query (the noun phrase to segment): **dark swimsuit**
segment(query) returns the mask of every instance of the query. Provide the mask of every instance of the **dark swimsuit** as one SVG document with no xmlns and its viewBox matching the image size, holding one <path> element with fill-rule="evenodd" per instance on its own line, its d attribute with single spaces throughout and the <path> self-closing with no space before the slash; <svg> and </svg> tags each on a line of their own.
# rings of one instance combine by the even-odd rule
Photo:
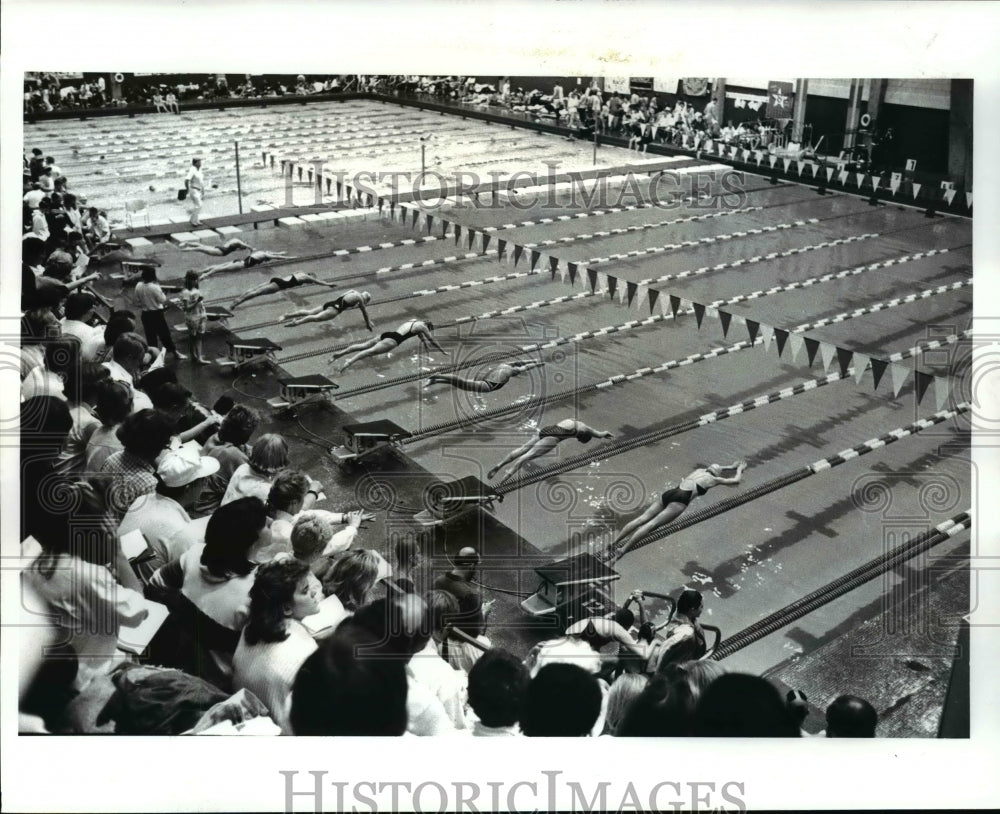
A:
<svg viewBox="0 0 1000 814">
<path fill-rule="evenodd" d="M 593 436 L 589 431 L 582 431 L 578 433 L 576 430 L 563 428 L 557 425 L 550 425 L 540 429 L 538 432 L 539 438 L 552 437 L 561 440 L 575 438 L 582 443 L 588 443 Z"/>
<path fill-rule="evenodd" d="M 661 504 L 665 508 L 671 503 L 681 503 L 687 506 L 696 494 L 700 496 L 704 495 L 708 490 L 703 486 L 696 484 L 696 491 L 687 490 L 676 487 L 662 493 L 661 498 Z"/>
<path fill-rule="evenodd" d="M 284 278 L 278 277 L 271 278 L 270 283 L 276 285 L 279 291 L 296 287 L 304 284 L 296 276 L 292 275 Z"/>
<path fill-rule="evenodd" d="M 241 250 L 243 246 L 233 244 L 233 245 L 226 244 L 220 247 L 223 256 L 227 255 L 233 252 Z"/>
<path fill-rule="evenodd" d="M 335 310 L 339 313 L 349 306 L 344 304 L 344 297 L 342 296 L 334 300 L 326 303 L 322 306 L 324 310 L 329 309 Z"/>
<path fill-rule="evenodd" d="M 252 254 L 244 258 L 244 268 L 250 268 L 256 265 L 266 262 L 266 259 L 261 259 L 255 258 Z"/>
<path fill-rule="evenodd" d="M 380 340 L 391 339 L 396 342 L 397 346 L 402 344 L 404 341 L 417 335 L 415 332 L 409 332 L 405 334 L 401 334 L 395 331 L 389 331 L 381 334 L 379 338 Z"/>
</svg>

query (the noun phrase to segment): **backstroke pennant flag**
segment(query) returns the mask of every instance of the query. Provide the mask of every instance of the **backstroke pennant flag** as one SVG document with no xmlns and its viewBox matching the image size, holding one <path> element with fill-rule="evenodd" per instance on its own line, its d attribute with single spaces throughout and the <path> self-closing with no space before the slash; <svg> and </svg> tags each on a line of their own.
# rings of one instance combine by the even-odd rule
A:
<svg viewBox="0 0 1000 814">
<path fill-rule="evenodd" d="M 655 307 L 660 294 L 659 290 L 653 289 L 648 289 L 648 298 L 650 314 L 653 315 Z"/>
<path fill-rule="evenodd" d="M 513 251 L 513 262 L 515 269 L 523 251 L 523 247 L 517 244 L 514 244 Z"/>
<path fill-rule="evenodd" d="M 837 346 L 836 351 L 840 373 L 841 377 L 846 377 L 848 369 L 850 366 L 853 358 L 853 354 L 850 350 L 838 347 Z"/>
<path fill-rule="evenodd" d="M 890 363 L 890 370 L 894 394 L 894 397 L 898 397 L 901 389 L 910 375 L 910 369 L 903 365 L 895 363 Z"/>
<path fill-rule="evenodd" d="M 804 346 L 804 338 L 796 334 L 789 334 L 788 336 L 789 346 L 791 354 L 790 361 L 795 362 Z"/>
<path fill-rule="evenodd" d="M 461 235 L 462 228 L 460 224 L 456 222 L 454 225 L 454 230 L 453 234 L 455 245 L 458 245 Z"/>
<path fill-rule="evenodd" d="M 498 237 L 497 242 L 498 263 L 503 263 L 507 241 Z"/>
<path fill-rule="evenodd" d="M 695 314 L 697 326 L 699 329 L 701 328 L 705 313 L 705 305 L 693 302 L 692 301 L 692 306 Z"/>
<path fill-rule="evenodd" d="M 789 338 L 789 331 L 775 327 L 774 331 L 777 350 L 779 358 L 783 355 L 784 349 Z"/>
<path fill-rule="evenodd" d="M 575 286 L 576 282 L 578 268 L 578 264 L 570 262 L 567 265 L 570 282 L 571 286 Z"/>
<path fill-rule="evenodd" d="M 888 365 L 888 362 L 878 359 L 875 357 L 871 357 L 870 361 L 873 377 L 873 390 L 877 390 L 881 380 Z"/>
<path fill-rule="evenodd" d="M 550 274 L 553 281 L 557 270 L 559 265 L 559 261 L 557 257 L 551 255 L 549 256 Z"/>
<path fill-rule="evenodd" d="M 817 352 L 819 348 L 819 344 L 818 340 L 815 340 L 808 337 L 804 337 L 804 341 L 807 353 L 808 363 L 810 368 L 814 364 Z"/>
<path fill-rule="evenodd" d="M 732 318 L 732 314 L 720 309 L 718 312 L 724 338 L 727 337 Z"/>
<path fill-rule="evenodd" d="M 609 297 L 613 299 L 615 295 L 617 288 L 618 282 L 619 282 L 617 278 L 611 275 L 607 275 L 607 289 Z"/>
<path fill-rule="evenodd" d="M 916 403 L 919 405 L 934 377 L 929 374 L 918 371 L 914 371 L 915 383 Z"/>
<path fill-rule="evenodd" d="M 530 270 L 534 271 L 540 257 L 540 253 L 536 250 L 532 249 L 530 252 Z"/>
<path fill-rule="evenodd" d="M 937 410 L 943 410 L 947 402 L 949 393 L 950 385 L 949 378 L 942 376 L 935 377 L 935 386 L 936 406 Z"/>
<path fill-rule="evenodd" d="M 855 375 L 855 379 L 856 383 L 860 384 L 869 363 L 869 358 L 866 354 L 854 353 Z"/>
<path fill-rule="evenodd" d="M 750 344 L 753 345 L 757 337 L 760 323 L 749 319 L 745 319 L 745 323 L 747 327 Z"/>
<path fill-rule="evenodd" d="M 820 350 L 824 372 L 829 372 L 829 368 L 836 354 L 836 347 L 828 343 L 820 342 Z"/>
<path fill-rule="evenodd" d="M 598 273 L 595 269 L 588 267 L 586 270 L 590 290 L 592 294 L 596 292 L 597 288 Z"/>
<path fill-rule="evenodd" d="M 672 316 L 676 319 L 678 311 L 680 307 L 681 302 L 681 298 L 672 294 L 668 296 Z"/>
<path fill-rule="evenodd" d="M 765 352 L 769 351 L 771 343 L 774 337 L 775 329 L 771 326 L 765 324 L 761 324 L 760 327 L 764 343 Z"/>
</svg>

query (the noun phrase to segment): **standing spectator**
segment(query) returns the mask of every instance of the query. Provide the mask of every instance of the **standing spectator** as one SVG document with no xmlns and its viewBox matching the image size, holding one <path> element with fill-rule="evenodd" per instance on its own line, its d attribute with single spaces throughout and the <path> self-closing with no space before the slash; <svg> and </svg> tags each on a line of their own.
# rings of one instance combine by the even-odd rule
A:
<svg viewBox="0 0 1000 814">
<path fill-rule="evenodd" d="M 192 227 L 201 227 L 200 215 L 204 190 L 204 178 L 201 168 L 203 161 L 199 158 L 194 158 L 185 179 L 185 186 L 190 209 L 190 222 Z"/>
<path fill-rule="evenodd" d="M 194 270 L 190 270 L 185 273 L 184 284 L 184 289 L 179 296 L 180 309 L 184 312 L 191 358 L 195 364 L 209 364 L 208 360 L 204 359 L 202 355 L 202 345 L 207 323 L 207 311 L 204 301 L 204 296 L 200 291 L 198 285 L 200 274 Z"/>
<path fill-rule="evenodd" d="M 575 664 L 558 662 L 545 665 L 531 681 L 526 692 L 524 705 L 520 717 L 520 727 L 523 734 L 530 737 L 583 737 L 588 736 L 600 717 L 602 706 L 602 691 L 597 677 Z"/>
<path fill-rule="evenodd" d="M 140 496 L 131 504 L 118 529 L 119 537 L 136 529 L 141 532 L 150 548 L 163 565 L 178 558 L 193 546 L 204 541 L 204 524 L 192 520 L 188 512 L 197 498 L 205 478 L 218 470 L 218 463 L 215 459 L 201 456 L 196 442 L 189 443 L 169 448 L 160 456 L 156 467 L 157 487 L 153 493 Z"/>
<path fill-rule="evenodd" d="M 474 664 L 468 675 L 468 697 L 469 705 L 476 718 L 473 724 L 472 735 L 480 737 L 501 736 L 516 736 L 521 734 L 518 725 L 518 718 L 528 686 L 531 680 L 527 669 L 519 658 L 505 650 L 497 648 L 487 652 Z"/>
<path fill-rule="evenodd" d="M 221 501 L 222 506 L 239 498 L 253 496 L 265 503 L 276 475 L 288 465 L 288 444 L 280 434 L 265 434 L 254 442 L 247 463 L 240 465 L 233 473 Z"/>
<path fill-rule="evenodd" d="M 235 689 L 247 688 L 267 706 L 272 718 L 281 728 L 283 734 L 292 734 L 289 713 L 292 686 L 299 668 L 318 647 L 301 620 L 318 612 L 322 594 L 320 585 L 308 566 L 293 559 L 281 559 L 260 566 L 250 591 L 249 618 L 233 657 L 233 685 Z"/>
<path fill-rule="evenodd" d="M 29 169 L 30 177 L 32 182 L 37 182 L 42 173 L 45 163 L 43 152 L 40 148 L 32 148 L 32 156 L 29 162 Z"/>
<path fill-rule="evenodd" d="M 826 738 L 875 738 L 878 720 L 878 714 L 872 705 L 867 701 L 856 696 L 848 695 L 841 695 L 830 704 L 826 711 Z"/>
<path fill-rule="evenodd" d="M 216 434 L 209 438 L 204 445 L 203 453 L 217 459 L 220 464 L 219 470 L 207 478 L 196 508 L 197 514 L 209 514 L 219 507 L 233 473 L 249 460 L 250 449 L 248 445 L 249 439 L 256 430 L 259 423 L 259 416 L 250 408 L 237 404 L 225 416 Z"/>
<path fill-rule="evenodd" d="M 141 308 L 141 318 L 148 344 L 154 347 L 161 345 L 179 360 L 186 360 L 187 356 L 179 352 L 174 345 L 164 314 L 168 303 L 165 295 L 156 281 L 156 269 L 152 266 L 145 266 L 141 273 L 141 280 L 135 286 L 135 296 Z"/>
<path fill-rule="evenodd" d="M 487 615 L 492 606 L 492 602 L 483 603 L 479 591 L 470 584 L 480 561 L 478 553 L 472 547 L 462 547 L 453 560 L 453 569 L 435 580 L 433 584 L 433 589 L 446 591 L 455 597 L 459 605 L 459 613 L 455 619 L 454 626 L 473 637 L 478 637 L 485 632 Z"/>
</svg>

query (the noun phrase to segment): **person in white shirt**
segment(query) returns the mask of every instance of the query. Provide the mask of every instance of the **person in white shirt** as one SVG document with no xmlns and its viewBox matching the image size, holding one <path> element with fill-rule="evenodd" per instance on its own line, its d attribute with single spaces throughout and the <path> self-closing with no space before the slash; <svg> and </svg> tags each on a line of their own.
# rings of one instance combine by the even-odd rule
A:
<svg viewBox="0 0 1000 814">
<path fill-rule="evenodd" d="M 147 346 L 140 336 L 134 333 L 125 333 L 116 338 L 112 351 L 112 359 L 104 364 L 108 369 L 113 380 L 126 383 L 133 392 L 133 412 L 138 412 L 144 409 L 153 409 L 153 404 L 147 394 L 136 387 L 134 377 L 140 373 L 146 354 Z M 163 354 L 161 353 L 150 369 L 157 367 L 162 365 Z"/>
<path fill-rule="evenodd" d="M 164 314 L 168 301 L 162 289 L 156 282 L 156 268 L 152 266 L 144 266 L 141 273 L 141 280 L 136 284 L 135 295 L 141 309 L 141 318 L 148 344 L 154 348 L 161 343 L 165 350 L 179 360 L 186 360 L 187 356 L 179 352 L 174 345 Z"/>
<path fill-rule="evenodd" d="M 208 519 L 192 520 L 188 511 L 196 502 L 205 478 L 218 470 L 219 462 L 214 458 L 201 456 L 198 443 L 192 441 L 185 444 L 173 444 L 159 458 L 156 472 L 159 483 L 155 492 L 138 497 L 129 507 L 118 529 L 119 537 L 137 529 L 141 532 L 151 550 L 157 555 L 163 564 L 179 557 L 193 546 L 204 541 L 204 534 Z"/>
<path fill-rule="evenodd" d="M 272 718 L 281 728 L 283 734 L 293 734 L 289 719 L 292 686 L 299 668 L 317 648 L 316 642 L 302 623 L 303 619 L 317 613 L 322 595 L 320 584 L 307 565 L 290 558 L 281 558 L 259 567 L 250 594 L 249 620 L 242 633 L 233 658 L 233 689 L 247 689 L 260 699 L 268 709 Z"/>
<path fill-rule="evenodd" d="M 44 347 L 44 365 L 33 368 L 21 384 L 21 400 L 25 401 L 36 396 L 52 396 L 65 401 L 64 382 L 70 369 L 79 367 L 80 361 L 80 341 L 75 337 L 60 337 L 46 343 Z"/>
<path fill-rule="evenodd" d="M 47 197 L 47 194 L 39 188 L 36 181 L 35 186 L 24 195 L 22 201 L 32 210 L 37 210 L 41 201 Z"/>
<path fill-rule="evenodd" d="M 66 299 L 63 309 L 65 316 L 61 321 L 62 334 L 75 336 L 81 341 L 81 357 L 83 361 L 96 361 L 97 354 L 103 347 L 103 326 L 94 326 L 90 324 L 95 315 L 94 308 L 97 300 L 87 292 L 74 292 Z"/>
<path fill-rule="evenodd" d="M 203 161 L 199 158 L 194 158 L 185 179 L 185 185 L 190 211 L 190 222 L 192 227 L 201 227 L 200 215 L 204 190 L 204 178 L 201 168 Z"/>
<path fill-rule="evenodd" d="M 251 496 L 259 498 L 263 504 L 267 500 L 273 481 L 279 472 L 288 466 L 288 444 L 281 435 L 272 433 L 260 436 L 253 444 L 248 462 L 238 467 L 233 473 L 220 504 L 223 506 L 237 499 Z"/>
</svg>

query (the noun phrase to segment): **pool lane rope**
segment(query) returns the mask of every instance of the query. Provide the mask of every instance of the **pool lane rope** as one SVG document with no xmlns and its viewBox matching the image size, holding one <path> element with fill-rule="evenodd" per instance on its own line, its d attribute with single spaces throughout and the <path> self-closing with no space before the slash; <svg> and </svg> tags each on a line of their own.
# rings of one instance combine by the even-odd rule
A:
<svg viewBox="0 0 1000 814">
<path fill-rule="evenodd" d="M 805 479 L 825 472 L 906 438 L 915 436 L 924 430 L 960 415 L 971 409 L 970 402 L 962 402 L 949 409 L 943 410 L 827 457 L 729 497 L 694 512 L 687 512 L 677 520 L 638 539 L 629 549 L 630 553 L 682 530 L 746 504 Z M 604 552 L 609 559 L 616 547 L 610 545 Z"/>
<path fill-rule="evenodd" d="M 856 568 L 835 580 L 757 621 L 722 641 L 711 657 L 715 660 L 721 660 L 781 629 L 879 576 L 883 575 L 940 544 L 955 538 L 971 528 L 972 517 L 970 509 L 940 523 L 933 528 Z"/>
</svg>

